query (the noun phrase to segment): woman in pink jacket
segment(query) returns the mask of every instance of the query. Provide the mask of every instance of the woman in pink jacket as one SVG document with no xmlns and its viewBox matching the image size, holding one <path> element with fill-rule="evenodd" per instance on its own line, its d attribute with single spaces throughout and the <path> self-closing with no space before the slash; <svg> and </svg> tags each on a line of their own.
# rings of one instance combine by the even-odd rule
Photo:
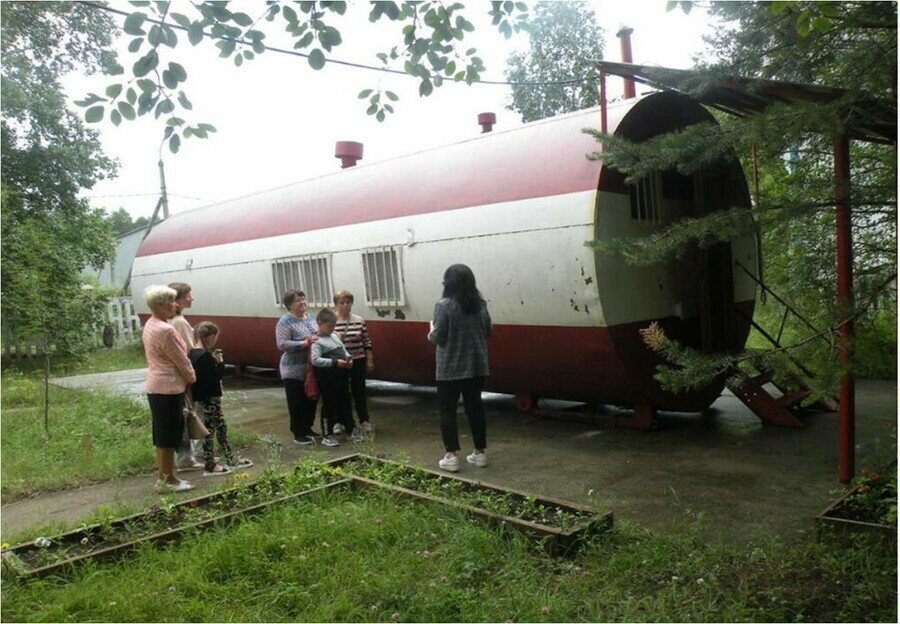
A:
<svg viewBox="0 0 900 624">
<path fill-rule="evenodd" d="M 194 488 L 191 484 L 176 477 L 174 462 L 175 450 L 180 444 L 185 424 L 183 415 L 186 389 L 197 380 L 188 356 L 186 346 L 174 327 L 167 322 L 174 317 L 176 291 L 166 286 L 154 285 L 145 289 L 144 298 L 153 315 L 143 327 L 142 337 L 148 368 L 146 386 L 152 418 L 153 442 L 156 449 L 158 472 L 157 491 L 183 492 Z"/>
</svg>

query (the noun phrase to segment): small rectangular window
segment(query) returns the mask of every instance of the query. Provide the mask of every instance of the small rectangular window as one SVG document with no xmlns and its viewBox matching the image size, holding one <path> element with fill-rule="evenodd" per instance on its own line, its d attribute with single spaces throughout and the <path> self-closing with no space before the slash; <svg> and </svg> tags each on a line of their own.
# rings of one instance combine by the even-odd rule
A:
<svg viewBox="0 0 900 624">
<path fill-rule="evenodd" d="M 280 305 L 283 294 L 287 289 L 296 289 L 301 290 L 306 294 L 309 307 L 329 307 L 332 303 L 333 290 L 330 257 L 329 255 L 309 255 L 303 256 L 277 259 L 272 261 L 272 272 L 276 303 Z"/>
<path fill-rule="evenodd" d="M 405 302 L 402 273 L 400 263 L 401 248 L 397 246 L 392 247 L 379 247 L 364 251 L 362 255 L 363 275 L 364 273 L 366 302 L 371 306 L 404 306 Z"/>
<path fill-rule="evenodd" d="M 651 223 L 658 224 L 662 222 L 662 186 L 661 182 L 662 177 L 660 172 L 654 172 L 629 187 L 631 214 L 632 219 L 644 223 Z"/>
</svg>

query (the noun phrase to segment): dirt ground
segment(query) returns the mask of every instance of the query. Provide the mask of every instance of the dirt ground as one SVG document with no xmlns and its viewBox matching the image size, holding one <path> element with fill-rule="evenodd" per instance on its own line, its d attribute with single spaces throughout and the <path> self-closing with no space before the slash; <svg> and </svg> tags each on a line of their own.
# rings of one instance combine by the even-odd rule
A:
<svg viewBox="0 0 900 624">
<path fill-rule="evenodd" d="M 573 502 L 595 504 L 656 531 L 677 531 L 702 511 L 713 530 L 739 539 L 750 538 L 758 528 L 767 527 L 787 537 L 813 530 L 813 519 L 842 488 L 838 480 L 838 414 L 809 412 L 801 417 L 806 426 L 802 430 L 764 426 L 734 397 L 727 392 L 708 410 L 699 414 L 660 413 L 657 428 L 646 432 L 554 418 L 534 418 L 517 411 L 510 396 L 486 395 L 490 465 L 480 469 L 463 462 L 460 475 L 497 485 Z M 283 391 L 278 382 L 231 378 L 226 380 L 226 416 L 232 426 L 247 427 L 275 444 L 258 443 L 244 453 L 255 461 L 251 476 L 267 462 L 292 462 L 301 456 L 327 459 L 358 450 L 435 469 L 442 453 L 433 388 L 369 382 L 370 409 L 376 430 L 373 441 L 356 445 L 348 441 L 335 448 L 297 446 L 292 443 Z M 97 508 L 119 504 L 148 505 L 159 498 L 150 490 L 156 476 L 149 468 L 146 474 L 20 500 L 0 506 L 3 542 L 30 528 L 75 523 L 90 516 Z M 891 448 L 898 418 L 895 381 L 858 381 L 856 396 L 856 462 L 859 469 L 877 452 Z M 72 387 L 101 387 L 139 396 L 143 389 L 144 370 L 59 379 L 57 384 Z M 222 487 L 222 480 L 188 472 L 182 475 L 196 485 L 198 494 Z M 463 453 L 471 446 L 465 416 L 459 416 Z M 560 411 L 574 406 L 559 402 L 543 405 Z M 606 407 L 600 416 L 628 413 Z"/>
</svg>

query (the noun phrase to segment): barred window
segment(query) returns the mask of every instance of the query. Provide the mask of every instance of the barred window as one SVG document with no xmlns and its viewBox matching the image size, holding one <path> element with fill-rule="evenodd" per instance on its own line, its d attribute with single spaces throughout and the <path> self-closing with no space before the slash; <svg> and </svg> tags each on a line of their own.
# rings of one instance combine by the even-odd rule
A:
<svg viewBox="0 0 900 624">
<path fill-rule="evenodd" d="M 401 248 L 397 246 L 391 247 L 379 247 L 364 251 L 362 255 L 362 261 L 365 284 L 366 303 L 371 306 L 404 306 L 405 302 L 402 273 L 400 263 Z"/>
<path fill-rule="evenodd" d="M 330 255 L 309 255 L 295 257 L 277 259 L 272 261 L 272 272 L 276 303 L 280 305 L 283 294 L 287 289 L 299 289 L 306 293 L 309 307 L 327 307 L 331 305 L 333 293 Z"/>
<path fill-rule="evenodd" d="M 662 193 L 661 172 L 653 172 L 634 184 L 629 186 L 631 213 L 631 218 L 642 223 L 661 223 Z"/>
</svg>

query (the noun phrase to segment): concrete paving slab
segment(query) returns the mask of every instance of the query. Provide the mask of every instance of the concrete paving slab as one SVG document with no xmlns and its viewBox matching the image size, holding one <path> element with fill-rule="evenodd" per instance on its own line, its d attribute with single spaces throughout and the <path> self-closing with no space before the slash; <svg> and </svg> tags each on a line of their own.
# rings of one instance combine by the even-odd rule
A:
<svg viewBox="0 0 900 624">
<path fill-rule="evenodd" d="M 490 465 L 479 469 L 464 462 L 460 474 L 489 483 L 579 503 L 596 505 L 657 531 L 677 531 L 702 512 L 713 532 L 749 539 L 764 526 L 786 536 L 813 530 L 813 517 L 826 507 L 838 488 L 838 430 L 836 413 L 808 413 L 800 417 L 807 427 L 793 430 L 762 425 L 735 397 L 727 393 L 703 414 L 660 413 L 658 428 L 649 432 L 601 427 L 583 422 L 530 417 L 517 411 L 510 396 L 485 394 Z M 274 444 L 259 443 L 245 453 L 257 463 L 248 472 L 256 474 L 266 462 L 291 462 L 301 457 L 330 458 L 358 450 L 435 469 L 442 452 L 434 389 L 370 381 L 370 410 L 376 433 L 372 441 L 361 444 L 344 443 L 335 448 L 297 446 L 292 443 L 283 391 L 279 382 L 227 378 L 224 410 L 231 426 L 247 427 Z M 119 504 L 148 505 L 159 499 L 151 490 L 155 474 L 140 475 L 3 504 L 0 511 L 3 539 L 32 527 L 64 522 L 73 525 L 94 513 L 97 507 Z M 892 438 L 897 422 L 896 382 L 860 381 L 857 387 L 856 465 L 862 468 L 876 453 L 895 454 Z M 59 379 L 55 383 L 68 387 L 109 389 L 135 396 L 143 396 L 143 369 Z M 202 493 L 223 487 L 222 480 L 184 474 Z M 462 453 L 469 453 L 468 425 L 460 415 Z M 572 405 L 548 402 L 544 407 L 561 409 Z M 604 416 L 616 412 L 615 408 L 606 408 Z"/>
</svg>

